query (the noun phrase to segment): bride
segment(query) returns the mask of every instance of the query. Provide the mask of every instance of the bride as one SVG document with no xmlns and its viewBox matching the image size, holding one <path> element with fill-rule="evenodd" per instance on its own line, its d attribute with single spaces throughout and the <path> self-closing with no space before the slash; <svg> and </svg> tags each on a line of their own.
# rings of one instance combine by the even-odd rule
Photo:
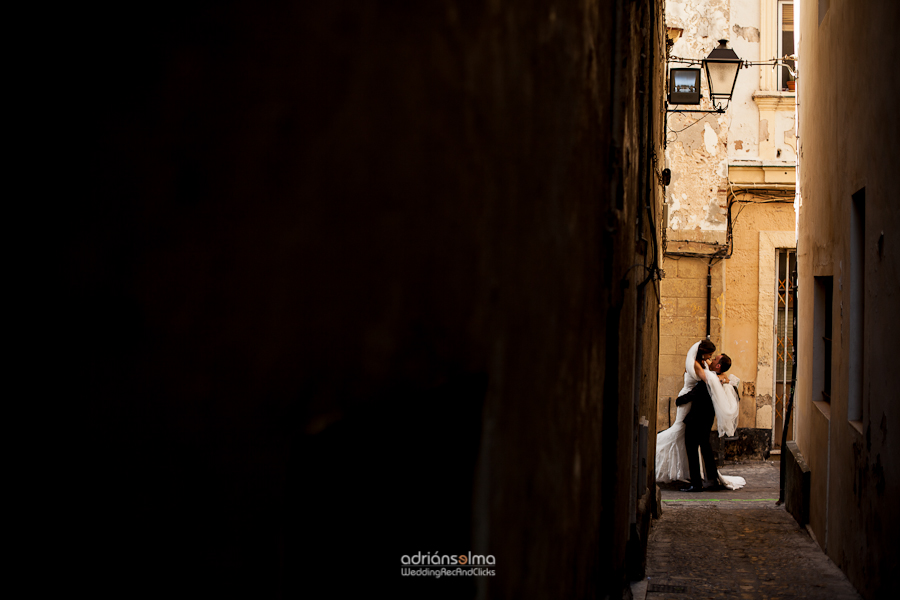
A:
<svg viewBox="0 0 900 600">
<path fill-rule="evenodd" d="M 707 385 L 715 412 L 719 436 L 733 436 L 736 427 L 739 410 L 737 399 L 734 394 L 724 388 L 717 373 L 710 371 L 707 364 L 715 350 L 715 345 L 707 339 L 693 344 L 687 355 L 685 365 L 684 386 L 679 393 L 679 397 L 687 393 L 699 383 Z M 667 482 L 678 480 L 686 481 L 690 479 L 687 453 L 684 440 L 686 427 L 683 421 L 691 408 L 691 403 L 677 407 L 675 423 L 668 429 L 659 433 L 657 437 L 656 456 L 656 481 Z M 726 476 L 719 474 L 719 483 L 729 489 L 734 490 L 739 489 L 745 485 L 744 477 Z M 700 464 L 703 473 L 703 461 L 701 457 Z"/>
</svg>

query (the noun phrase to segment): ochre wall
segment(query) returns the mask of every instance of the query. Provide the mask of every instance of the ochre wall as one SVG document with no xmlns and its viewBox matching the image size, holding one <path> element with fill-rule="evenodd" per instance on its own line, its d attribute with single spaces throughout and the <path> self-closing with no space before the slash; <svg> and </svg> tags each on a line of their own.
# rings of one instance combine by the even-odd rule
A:
<svg viewBox="0 0 900 600">
<path fill-rule="evenodd" d="M 866 599 L 900 597 L 898 581 L 900 518 L 895 507 L 900 505 L 900 408 L 896 380 L 896 347 L 900 332 L 897 308 L 900 304 L 900 210 L 897 191 L 897 160 L 900 155 L 900 119 L 896 107 L 900 91 L 896 59 L 900 52 L 900 40 L 895 31 L 900 15 L 900 2 L 854 2 L 833 0 L 829 3 L 802 2 L 799 9 L 801 74 L 798 90 L 801 147 L 799 232 L 800 320 L 798 335 L 797 443 L 811 470 L 810 525 L 816 539 Z M 833 278 L 831 398 L 828 404 L 817 388 L 823 374 L 812 368 L 823 337 L 814 330 L 816 276 Z M 854 220 L 854 195 L 864 190 L 864 235 L 856 246 L 850 231 Z M 850 413 L 850 374 L 862 375 L 861 416 Z M 861 275 L 864 280 L 860 303 L 853 295 L 854 279 Z M 854 248 L 859 251 L 862 265 L 853 265 Z M 856 316 L 862 316 L 862 326 L 855 325 Z M 854 338 L 860 342 L 858 349 L 851 346 Z"/>
<path fill-rule="evenodd" d="M 675 399 L 683 385 L 686 354 L 690 347 L 705 336 L 706 318 L 707 261 L 695 258 L 665 258 L 664 265 L 666 276 L 661 285 L 663 299 L 660 314 L 660 348 L 658 430 L 666 429 L 674 420 L 676 410 Z M 712 268 L 711 332 L 714 342 L 720 338 L 721 325 L 719 300 L 722 296 L 722 261 Z"/>
<path fill-rule="evenodd" d="M 732 257 L 715 263 L 712 268 L 711 339 L 717 346 L 717 352 L 729 354 L 733 361 L 731 372 L 741 379 L 741 409 L 738 426 L 752 428 L 772 428 L 772 346 L 774 337 L 775 247 L 794 248 L 794 209 L 791 203 L 744 204 L 733 230 L 734 250 Z M 661 317 L 659 399 L 658 420 L 660 429 L 664 429 L 674 419 L 675 409 L 674 399 L 682 387 L 686 353 L 691 345 L 705 336 L 707 259 L 668 256 L 664 261 L 665 278 L 662 283 L 663 297 Z M 765 240 L 771 238 L 781 243 L 765 245 Z M 760 249 L 761 236 L 764 242 L 762 255 Z"/>
<path fill-rule="evenodd" d="M 791 203 L 739 204 L 732 212 L 738 215 L 733 229 L 734 243 L 734 256 L 725 262 L 725 293 L 719 300 L 725 304 L 725 317 L 719 347 L 733 359 L 732 372 L 742 380 L 740 427 L 772 428 L 773 424 L 773 375 L 774 359 L 772 351 L 775 327 L 774 308 L 775 290 L 776 248 L 791 248 L 795 246 L 794 235 L 795 217 Z"/>
</svg>

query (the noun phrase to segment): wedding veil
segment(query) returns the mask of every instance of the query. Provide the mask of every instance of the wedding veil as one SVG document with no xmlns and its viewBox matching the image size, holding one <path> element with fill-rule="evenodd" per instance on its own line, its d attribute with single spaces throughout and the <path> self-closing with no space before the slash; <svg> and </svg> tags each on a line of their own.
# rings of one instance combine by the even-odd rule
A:
<svg viewBox="0 0 900 600">
<path fill-rule="evenodd" d="M 723 384 L 719 380 L 715 373 L 707 371 L 707 384 L 713 404 L 716 416 L 717 426 L 719 437 L 734 435 L 739 414 L 739 407 L 734 395 L 724 388 Z"/>
<path fill-rule="evenodd" d="M 724 388 L 715 373 L 709 371 L 705 364 L 703 369 L 707 372 L 706 383 L 714 407 L 719 437 L 728 436 L 733 436 L 736 428 L 739 414 L 739 407 L 734 395 Z M 698 341 L 688 351 L 685 364 L 686 373 L 693 376 L 694 372 L 694 367 L 700 342 Z"/>
<path fill-rule="evenodd" d="M 700 343 L 699 341 L 692 345 L 687 354 L 685 365 L 686 373 L 694 375 L 694 363 L 696 359 L 697 354 Z"/>
</svg>

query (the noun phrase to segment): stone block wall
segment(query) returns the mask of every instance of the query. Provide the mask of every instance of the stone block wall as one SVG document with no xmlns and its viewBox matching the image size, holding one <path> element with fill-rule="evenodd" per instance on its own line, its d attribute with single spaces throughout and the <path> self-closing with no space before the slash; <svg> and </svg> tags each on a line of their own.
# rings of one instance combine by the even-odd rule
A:
<svg viewBox="0 0 900 600">
<path fill-rule="evenodd" d="M 715 263 L 712 268 L 710 315 L 710 333 L 719 353 L 727 353 L 734 361 L 730 372 L 741 379 L 739 427 L 751 429 L 773 429 L 773 419 L 773 356 L 776 253 L 778 249 L 795 247 L 794 212 L 790 202 L 754 203 L 751 195 L 746 204 L 739 205 L 740 218 L 733 230 L 733 250 L 731 256 Z M 688 257 L 668 256 L 664 260 L 665 278 L 662 283 L 662 293 L 658 422 L 661 431 L 676 417 L 674 399 L 682 387 L 686 353 L 692 344 L 706 336 L 706 259 Z M 697 241 L 722 243 L 716 232 L 690 232 L 670 230 L 669 236 L 694 241 L 669 244 L 669 250 L 699 252 L 710 251 Z"/>
<path fill-rule="evenodd" d="M 687 257 L 666 257 L 663 264 L 666 277 L 661 281 L 662 305 L 660 313 L 660 356 L 657 421 L 659 430 L 665 429 L 674 421 L 676 408 L 675 399 L 683 386 L 686 355 L 692 345 L 706 336 L 707 286 L 707 260 Z M 715 344 L 720 339 L 721 321 L 719 314 L 720 307 L 716 300 L 722 293 L 722 261 L 712 266 L 712 298 L 710 304 L 710 321 L 711 339 Z"/>
</svg>

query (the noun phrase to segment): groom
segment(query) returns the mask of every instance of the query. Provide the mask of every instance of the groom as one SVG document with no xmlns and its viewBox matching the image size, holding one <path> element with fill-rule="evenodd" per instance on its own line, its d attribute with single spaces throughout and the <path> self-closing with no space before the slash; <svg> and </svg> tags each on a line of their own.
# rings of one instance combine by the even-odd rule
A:
<svg viewBox="0 0 900 600">
<path fill-rule="evenodd" d="M 715 417 L 715 412 L 707 385 L 700 382 L 691 391 L 677 399 L 676 404 L 680 406 L 692 401 L 691 410 L 684 419 L 685 427 L 685 443 L 689 465 L 691 486 L 680 490 L 686 492 L 716 491 L 725 489 L 719 482 L 715 459 L 709 441 L 712 424 Z M 709 366 L 710 371 L 718 376 L 724 373 L 730 368 L 732 361 L 727 355 L 721 354 L 712 359 Z M 710 486 L 703 488 L 698 453 L 698 448 L 703 458 L 708 481 L 712 482 Z"/>
</svg>

